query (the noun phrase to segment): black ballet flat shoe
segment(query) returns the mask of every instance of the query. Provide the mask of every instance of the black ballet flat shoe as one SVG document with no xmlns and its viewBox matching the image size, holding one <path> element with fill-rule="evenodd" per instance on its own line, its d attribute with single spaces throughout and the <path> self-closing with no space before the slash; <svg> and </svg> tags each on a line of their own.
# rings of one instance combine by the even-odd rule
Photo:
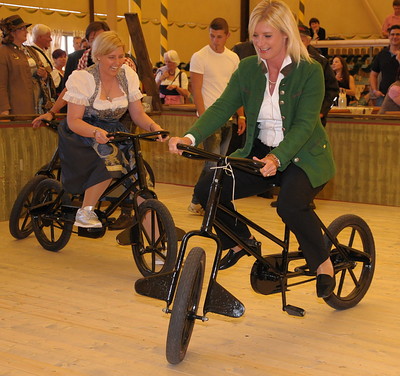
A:
<svg viewBox="0 0 400 376">
<path fill-rule="evenodd" d="M 243 249 L 239 250 L 241 251 L 236 252 L 231 249 L 230 249 L 226 255 L 220 260 L 219 266 L 219 270 L 224 270 L 229 268 L 235 265 L 239 260 L 241 258 L 246 255 L 249 256 L 251 255 Z M 253 238 L 254 239 L 249 239 L 245 241 L 254 251 L 256 253 L 261 255 L 261 243 L 257 241 L 257 240 Z"/>
<path fill-rule="evenodd" d="M 317 292 L 317 296 L 321 298 L 326 298 L 330 296 L 333 292 L 336 285 L 335 278 L 330 276 L 331 275 L 323 274 L 319 274 L 317 277 L 316 288 Z"/>
<path fill-rule="evenodd" d="M 223 270 L 227 269 L 231 267 L 237 263 L 239 259 L 246 255 L 250 255 L 243 249 L 237 252 L 234 252 L 231 248 L 226 255 L 220 260 L 219 266 L 219 270 Z"/>
</svg>

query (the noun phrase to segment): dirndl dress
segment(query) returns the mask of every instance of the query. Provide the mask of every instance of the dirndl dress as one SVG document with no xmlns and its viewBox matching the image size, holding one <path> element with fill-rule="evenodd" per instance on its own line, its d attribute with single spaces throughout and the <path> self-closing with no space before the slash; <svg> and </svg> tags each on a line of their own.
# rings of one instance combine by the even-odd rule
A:
<svg viewBox="0 0 400 376">
<path fill-rule="evenodd" d="M 93 138 L 80 136 L 69 129 L 66 118 L 58 126 L 59 140 L 59 151 L 61 166 L 61 182 L 66 191 L 72 194 L 82 194 L 88 188 L 108 179 L 117 177 L 130 171 L 135 166 L 133 147 L 131 143 L 105 144 L 98 144 Z M 97 64 L 86 69 L 91 75 L 92 73 L 95 83 L 95 89 L 93 94 L 88 100 L 88 104 L 85 109 L 83 120 L 92 125 L 110 132 L 122 131 L 127 132 L 126 128 L 119 120 L 127 110 L 127 106 L 110 109 L 96 109 L 93 105 L 99 94 L 100 88 L 100 76 Z M 117 78 L 121 88 L 129 99 L 128 84 L 125 73 L 125 69 L 120 69 Z M 140 100 L 141 95 L 136 94 Z"/>
</svg>

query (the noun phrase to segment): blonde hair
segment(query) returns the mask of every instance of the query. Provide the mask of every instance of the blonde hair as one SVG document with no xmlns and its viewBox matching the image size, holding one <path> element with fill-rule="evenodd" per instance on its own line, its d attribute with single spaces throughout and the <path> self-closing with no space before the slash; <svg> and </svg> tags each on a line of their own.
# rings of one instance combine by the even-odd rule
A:
<svg viewBox="0 0 400 376">
<path fill-rule="evenodd" d="M 298 64 L 301 60 L 312 61 L 304 45 L 301 40 L 297 24 L 290 9 L 287 4 L 279 0 L 263 0 L 254 8 L 250 16 L 249 25 L 249 36 L 251 38 L 258 23 L 265 22 L 285 35 L 287 38 L 286 46 L 288 55 L 290 56 L 293 62 Z"/>
<path fill-rule="evenodd" d="M 92 47 L 92 51 L 91 51 L 93 59 L 97 59 L 101 56 L 108 55 L 116 49 L 120 47 L 125 51 L 125 45 L 119 37 L 116 32 L 112 31 L 104 31 L 96 37 L 93 43 Z"/>
</svg>

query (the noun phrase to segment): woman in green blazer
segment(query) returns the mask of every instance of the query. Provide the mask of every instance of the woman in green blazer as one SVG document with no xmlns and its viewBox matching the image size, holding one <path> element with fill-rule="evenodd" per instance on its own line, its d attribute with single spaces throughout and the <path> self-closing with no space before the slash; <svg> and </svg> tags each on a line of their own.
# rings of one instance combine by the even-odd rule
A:
<svg viewBox="0 0 400 376">
<path fill-rule="evenodd" d="M 309 269 L 317 272 L 317 296 L 328 297 L 334 289 L 333 267 L 324 243 L 322 232 L 310 203 L 336 171 L 328 138 L 319 116 L 324 94 L 324 81 L 321 65 L 311 59 L 301 41 L 296 23 L 288 6 L 279 0 L 264 0 L 256 6 L 250 17 L 249 31 L 258 55 L 242 60 L 223 94 L 198 120 L 182 139 L 175 137 L 170 140 L 170 152 L 179 153 L 176 147 L 177 143 L 197 145 L 225 123 L 240 106 L 244 106 L 247 119 L 246 141 L 244 147 L 234 152 L 232 156 L 252 158 L 265 163 L 261 171 L 262 177 L 235 170 L 235 199 L 263 193 L 272 184 L 280 185 L 277 210 L 282 219 L 296 236 L 306 259 Z M 246 252 L 238 247 L 233 241 L 217 230 L 224 248 L 230 251 L 220 260 L 220 269 L 225 269 L 235 264 Z M 246 226 L 237 223 L 229 216 L 218 211 L 217 217 L 250 244 L 255 241 Z M 196 186 L 195 193 L 202 205 L 206 205 L 212 173 L 208 173 Z M 220 203 L 232 209 L 232 177 L 225 180 Z"/>
</svg>

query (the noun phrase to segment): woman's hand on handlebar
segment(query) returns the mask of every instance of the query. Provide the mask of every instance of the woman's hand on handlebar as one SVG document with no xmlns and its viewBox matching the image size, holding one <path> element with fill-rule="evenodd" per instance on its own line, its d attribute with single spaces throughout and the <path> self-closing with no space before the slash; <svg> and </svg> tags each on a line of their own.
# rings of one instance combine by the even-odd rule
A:
<svg viewBox="0 0 400 376">
<path fill-rule="evenodd" d="M 53 120 L 53 115 L 50 113 L 46 113 L 39 116 L 34 119 L 33 118 L 32 124 L 33 128 L 39 128 L 43 123 L 42 124 L 42 119 L 49 121 Z"/>
<path fill-rule="evenodd" d="M 166 131 L 161 127 L 161 126 L 154 122 L 150 125 L 150 132 Z M 156 140 L 158 142 L 166 142 L 169 138 L 169 136 L 165 135 L 159 135 Z"/>
<path fill-rule="evenodd" d="M 192 143 L 191 139 L 187 137 L 179 138 L 181 137 L 171 137 L 171 139 L 169 141 L 169 151 L 172 153 L 182 155 L 183 150 L 181 150 L 177 149 L 177 144 L 182 144 L 191 145 Z"/>
<path fill-rule="evenodd" d="M 96 128 L 93 135 L 95 136 L 93 137 L 96 142 L 100 144 L 105 144 L 112 139 L 114 138 L 112 137 L 106 137 L 108 136 L 108 132 L 105 130 L 101 128 Z"/>
<path fill-rule="evenodd" d="M 253 160 L 257 161 L 262 162 L 265 164 L 260 170 L 260 172 L 264 177 L 268 177 L 276 175 L 277 169 L 278 167 L 274 160 L 271 157 L 267 156 L 259 160 L 257 157 L 253 157 Z"/>
</svg>

